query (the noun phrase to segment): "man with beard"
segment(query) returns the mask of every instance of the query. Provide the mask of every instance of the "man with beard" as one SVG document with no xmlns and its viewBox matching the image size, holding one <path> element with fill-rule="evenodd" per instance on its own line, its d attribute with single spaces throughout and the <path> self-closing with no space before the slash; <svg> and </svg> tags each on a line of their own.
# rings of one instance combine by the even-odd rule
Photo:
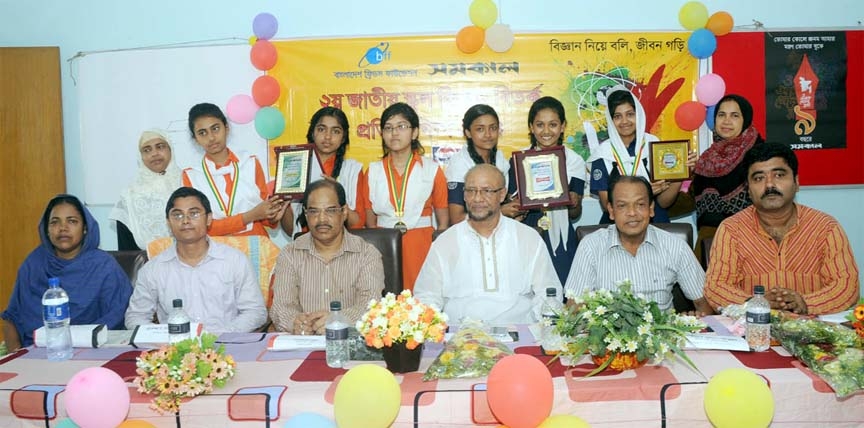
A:
<svg viewBox="0 0 864 428">
<path fill-rule="evenodd" d="M 453 324 L 458 324 L 464 319 L 482 320 L 494 325 L 538 322 L 541 308 L 547 287 L 555 288 L 558 296 L 562 296 L 561 286 L 544 243 L 533 228 L 501 215 L 501 205 L 506 195 L 504 176 L 494 165 L 480 164 L 471 168 L 465 175 L 464 186 L 467 220 L 450 227 L 434 241 L 415 284 L 415 295 L 421 302 L 438 306 L 446 313 Z"/>
<path fill-rule="evenodd" d="M 706 298 L 715 307 L 743 303 L 752 295 L 755 284 L 765 286 L 772 309 L 791 311 L 800 314 L 822 314 L 842 311 L 852 306 L 859 297 L 859 283 L 858 270 L 848 239 L 840 225 L 833 217 L 814 209 L 794 202 L 798 187 L 798 162 L 794 152 L 785 144 L 766 143 L 753 147 L 744 157 L 749 195 L 754 204 L 720 223 L 713 242 L 705 289 Z"/>
<path fill-rule="evenodd" d="M 345 190 L 336 180 L 322 179 L 308 184 L 304 194 L 303 201 L 309 232 L 299 237 L 283 248 L 276 262 L 273 289 L 273 303 L 270 310 L 271 319 L 277 331 L 282 331 L 300 335 L 322 335 L 325 331 L 325 324 L 331 301 L 341 301 L 342 312 L 352 323 L 357 321 L 366 310 L 366 305 L 371 299 L 380 297 L 384 286 L 384 274 L 381 254 L 373 245 L 358 237 L 347 232 L 344 225 L 348 215 Z"/>
</svg>

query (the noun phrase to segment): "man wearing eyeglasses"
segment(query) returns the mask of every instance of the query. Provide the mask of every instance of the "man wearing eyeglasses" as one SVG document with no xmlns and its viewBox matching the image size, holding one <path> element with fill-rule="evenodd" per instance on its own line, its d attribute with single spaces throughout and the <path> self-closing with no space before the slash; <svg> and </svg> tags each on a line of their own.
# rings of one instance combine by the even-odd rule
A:
<svg viewBox="0 0 864 428">
<path fill-rule="evenodd" d="M 533 228 L 501 215 L 501 205 L 506 195 L 504 175 L 495 167 L 489 164 L 481 164 L 471 168 L 465 175 L 464 186 L 467 220 L 450 227 L 435 240 L 421 270 L 415 288 L 415 295 L 421 301 L 441 308 L 453 323 L 459 323 L 464 319 L 482 320 L 494 325 L 533 323 L 539 321 L 540 307 L 545 297 L 546 288 L 553 287 L 562 295 L 562 288 L 545 245 L 540 236 Z"/>
<path fill-rule="evenodd" d="M 165 323 L 173 309 L 172 305 L 173 299 L 182 299 L 183 307 L 193 322 L 202 323 L 207 332 L 250 332 L 262 326 L 266 322 L 267 312 L 257 279 L 249 259 L 240 250 L 209 240 L 206 233 L 212 221 L 212 211 L 207 196 L 192 187 L 181 187 L 172 193 L 167 203 L 166 214 L 169 229 L 176 243 L 146 263 L 140 270 L 125 316 L 125 326 L 130 329 L 138 325 L 152 323 L 155 314 L 158 322 Z"/>
<path fill-rule="evenodd" d="M 309 232 L 297 238 L 282 250 L 276 262 L 273 289 L 274 297 L 270 315 L 276 330 L 301 335 L 323 335 L 330 302 L 335 300 L 342 302 L 342 312 L 353 324 L 365 312 L 367 303 L 374 298 L 380 297 L 384 286 L 384 273 L 381 253 L 373 246 L 363 239 L 347 232 L 344 225 L 348 215 L 345 190 L 337 181 L 322 179 L 311 183 L 307 186 L 303 200 Z"/>
</svg>

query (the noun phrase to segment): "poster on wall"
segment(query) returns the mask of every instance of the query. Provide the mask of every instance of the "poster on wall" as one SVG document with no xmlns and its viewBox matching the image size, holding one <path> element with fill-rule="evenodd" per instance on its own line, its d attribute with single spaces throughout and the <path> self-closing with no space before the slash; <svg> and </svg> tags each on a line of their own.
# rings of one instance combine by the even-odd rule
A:
<svg viewBox="0 0 864 428">
<path fill-rule="evenodd" d="M 516 34 L 514 47 L 503 54 L 484 48 L 472 55 L 458 51 L 453 36 L 391 36 L 368 38 L 276 41 L 279 63 L 267 73 L 276 77 L 284 89 L 276 105 L 286 116 L 286 128 L 281 137 L 270 141 L 271 147 L 305 143 L 309 119 L 320 107 L 331 106 L 344 110 L 351 125 L 348 156 L 366 164 L 382 157 L 380 115 L 386 107 L 397 102 L 406 102 L 414 107 L 420 118 L 420 141 L 437 161 L 444 162 L 465 143 L 461 120 L 466 110 L 474 104 L 488 104 L 498 112 L 501 131 L 498 148 L 505 154 L 529 147 L 528 112 L 532 103 L 542 96 L 553 96 L 562 101 L 566 110 L 565 144 L 585 158 L 589 155 L 583 123 L 589 123 L 603 140 L 606 128 L 605 109 L 596 95 L 615 85 L 624 85 L 639 98 L 646 112 L 646 131 L 665 139 L 692 139 L 693 132 L 682 131 L 675 124 L 674 113 L 677 106 L 692 99 L 693 87 L 698 77 L 698 61 L 687 52 L 685 33 Z"/>
<path fill-rule="evenodd" d="M 846 148 L 846 94 L 847 62 L 846 39 L 844 32 L 801 32 L 777 32 L 765 33 L 766 120 L 767 133 L 775 141 L 788 142 L 794 150 L 804 150 Z"/>
</svg>

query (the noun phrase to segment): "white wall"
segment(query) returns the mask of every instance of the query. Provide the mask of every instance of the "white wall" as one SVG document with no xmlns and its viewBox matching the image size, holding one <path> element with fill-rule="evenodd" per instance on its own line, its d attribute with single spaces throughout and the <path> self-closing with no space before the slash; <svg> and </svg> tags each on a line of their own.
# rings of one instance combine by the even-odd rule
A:
<svg viewBox="0 0 864 428">
<path fill-rule="evenodd" d="M 400 1 L 366 0 L 332 0 L 327 2 L 222 0 L 152 0 L 145 2 L 106 0 L 0 0 L 0 46 L 59 46 L 62 60 L 63 109 L 68 192 L 84 194 L 83 168 L 79 135 L 79 112 L 74 63 L 65 62 L 78 52 L 132 48 L 217 39 L 232 39 L 243 43 L 252 33 L 251 22 L 257 13 L 266 11 L 275 15 L 280 23 L 279 38 L 425 33 L 454 34 L 470 22 L 468 15 L 469 0 Z M 591 2 L 572 0 L 496 0 L 504 23 L 510 24 L 516 32 L 640 30 L 682 30 L 676 17 L 683 1 L 620 0 L 613 2 Z M 817 6 L 810 0 L 761 1 L 745 0 L 702 0 L 711 12 L 723 10 L 729 12 L 740 26 L 758 20 L 768 29 L 862 28 L 860 22 L 864 20 L 864 3 L 859 0 L 825 0 Z M 835 216 L 847 231 L 858 260 L 864 260 L 864 224 L 855 214 L 864 207 L 864 188 L 804 188 L 797 200 Z M 587 199 L 583 218 L 589 223 L 600 217 L 596 202 Z M 92 207 L 103 228 L 107 226 L 108 207 Z M 103 233 L 103 249 L 115 248 L 113 233 Z M 864 144 L 860 139 L 848 144 Z"/>
</svg>

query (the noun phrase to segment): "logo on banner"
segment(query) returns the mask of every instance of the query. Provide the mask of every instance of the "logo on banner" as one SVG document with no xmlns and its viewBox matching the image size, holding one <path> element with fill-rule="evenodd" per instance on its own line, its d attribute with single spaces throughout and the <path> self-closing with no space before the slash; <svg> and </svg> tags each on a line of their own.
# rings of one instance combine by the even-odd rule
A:
<svg viewBox="0 0 864 428">
<path fill-rule="evenodd" d="M 389 42 L 380 42 L 379 44 L 368 49 L 358 62 L 358 67 L 363 68 L 370 65 L 376 65 L 382 62 L 390 59 L 391 55 L 389 51 Z"/>
</svg>

